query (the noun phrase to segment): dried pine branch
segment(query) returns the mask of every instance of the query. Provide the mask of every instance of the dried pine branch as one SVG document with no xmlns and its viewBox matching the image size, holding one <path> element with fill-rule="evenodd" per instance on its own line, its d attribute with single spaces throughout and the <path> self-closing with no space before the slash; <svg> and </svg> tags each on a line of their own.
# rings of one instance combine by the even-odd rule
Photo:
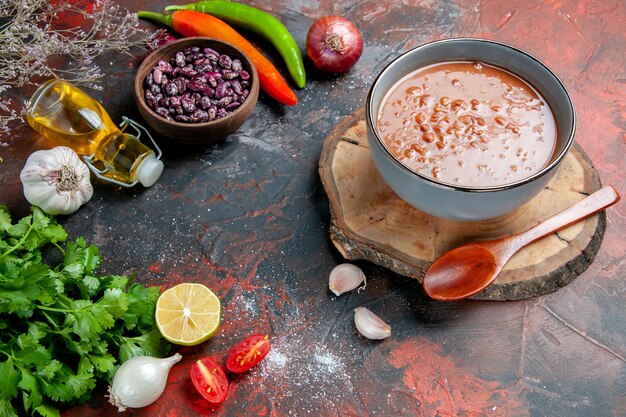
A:
<svg viewBox="0 0 626 417">
<path fill-rule="evenodd" d="M 0 131 L 9 131 L 9 122 L 22 118 L 24 110 L 11 98 L 7 98 L 7 91 L 57 77 L 75 84 L 100 90 L 99 81 L 105 76 L 102 70 L 95 62 L 96 58 L 111 52 L 130 54 L 138 47 L 143 48 L 155 34 L 140 28 L 136 15 L 107 0 L 86 1 L 82 0 L 2 0 L 0 4 Z M 67 22 L 76 22 L 77 26 L 71 26 Z"/>
</svg>

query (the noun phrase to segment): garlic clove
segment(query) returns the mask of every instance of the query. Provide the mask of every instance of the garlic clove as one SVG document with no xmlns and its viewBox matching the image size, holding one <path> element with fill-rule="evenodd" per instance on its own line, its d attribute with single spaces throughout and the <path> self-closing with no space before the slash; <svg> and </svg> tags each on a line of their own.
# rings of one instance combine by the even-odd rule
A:
<svg viewBox="0 0 626 417">
<path fill-rule="evenodd" d="M 364 307 L 359 307 L 355 309 L 354 316 L 354 321 L 358 331 L 364 336 L 369 339 L 373 339 L 377 340 L 386 338 L 391 335 L 391 327 L 376 315 L 368 309 Z"/>
<path fill-rule="evenodd" d="M 365 288 L 366 284 L 366 278 L 362 270 L 358 267 L 352 264 L 344 263 L 334 267 L 329 276 L 329 288 L 334 294 L 338 296 L 344 293 L 352 290 L 358 287 L 363 283 L 363 286 L 359 290 L 359 291 Z"/>
</svg>

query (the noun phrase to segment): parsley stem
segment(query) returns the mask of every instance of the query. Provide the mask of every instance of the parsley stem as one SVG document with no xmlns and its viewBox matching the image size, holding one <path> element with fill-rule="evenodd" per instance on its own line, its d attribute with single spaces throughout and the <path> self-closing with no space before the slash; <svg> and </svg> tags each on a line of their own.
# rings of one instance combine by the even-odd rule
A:
<svg viewBox="0 0 626 417">
<path fill-rule="evenodd" d="M 64 308 L 46 307 L 48 306 L 37 305 L 37 308 L 41 310 L 54 312 L 69 313 L 76 313 L 77 311 L 78 310 Z"/>
<path fill-rule="evenodd" d="M 58 296 L 59 302 L 63 301 L 65 306 L 67 307 L 67 306 L 71 305 L 72 301 L 71 299 L 64 294 L 59 293 Z"/>
<path fill-rule="evenodd" d="M 42 311 L 42 314 L 58 332 L 59 329 L 58 326 L 54 320 L 44 311 Z"/>
<path fill-rule="evenodd" d="M 28 230 L 16 245 L 11 248 L 6 252 L 1 255 L 0 256 L 0 260 L 7 256 L 20 247 L 25 243 L 29 235 L 33 229 L 33 224 L 31 224 Z"/>
<path fill-rule="evenodd" d="M 54 312 L 67 313 L 76 313 L 80 311 L 90 307 L 92 304 L 88 305 L 82 307 L 78 309 L 70 308 L 72 304 L 72 300 L 65 295 L 60 293 L 57 296 L 57 305 L 61 304 L 63 307 L 53 307 L 36 304 L 36 307 L 41 310 Z"/>
<path fill-rule="evenodd" d="M 59 249 L 59 250 L 63 255 L 64 257 L 66 252 L 65 251 L 57 242 L 52 241 L 49 243 L 52 243 L 55 247 Z"/>
</svg>

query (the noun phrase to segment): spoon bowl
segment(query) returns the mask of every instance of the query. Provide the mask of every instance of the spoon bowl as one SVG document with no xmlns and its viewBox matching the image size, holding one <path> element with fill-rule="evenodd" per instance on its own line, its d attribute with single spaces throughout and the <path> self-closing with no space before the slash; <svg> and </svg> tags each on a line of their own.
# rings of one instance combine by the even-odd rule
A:
<svg viewBox="0 0 626 417">
<path fill-rule="evenodd" d="M 498 261 L 490 250 L 477 244 L 471 244 L 458 247 L 435 261 L 428 270 L 428 283 L 424 285 L 425 292 L 432 298 L 439 299 L 445 294 L 445 298 L 453 300 L 470 296 L 480 291 L 486 284 L 479 280 L 488 280 L 497 274 L 502 267 L 498 265 Z M 450 280 L 450 270 L 455 270 L 455 280 Z"/>
<path fill-rule="evenodd" d="M 471 243 L 454 249 L 437 259 L 429 268 L 424 277 L 423 286 L 425 291 L 431 298 L 442 301 L 449 301 L 458 300 L 473 296 L 488 287 L 496 278 L 509 259 L 522 248 L 543 237 L 563 229 L 612 205 L 619 201 L 620 197 L 616 190 L 611 186 L 607 186 L 585 198 L 572 206 L 525 231 L 502 239 Z"/>
</svg>

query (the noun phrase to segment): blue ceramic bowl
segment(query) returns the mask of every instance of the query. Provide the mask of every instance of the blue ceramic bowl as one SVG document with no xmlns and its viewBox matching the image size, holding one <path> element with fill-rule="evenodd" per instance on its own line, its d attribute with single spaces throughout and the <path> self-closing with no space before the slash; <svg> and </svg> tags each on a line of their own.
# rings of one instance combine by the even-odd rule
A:
<svg viewBox="0 0 626 417">
<path fill-rule="evenodd" d="M 512 46 L 488 40 L 469 38 L 459 38 L 438 41 L 420 46 L 405 53 L 394 60 L 376 78 L 369 92 L 366 107 L 366 119 L 368 140 L 376 167 L 385 181 L 395 193 L 412 206 L 431 215 L 453 220 L 476 221 L 499 217 L 520 207 L 531 199 L 544 188 L 557 171 L 574 141 L 576 118 L 573 102 L 564 85 L 552 71 L 536 58 Z M 557 148 L 553 160 L 540 171 L 519 181 L 497 186 L 480 187 L 458 186 L 443 183 L 413 171 L 396 159 L 386 147 L 376 128 L 378 113 L 387 92 L 406 75 L 422 67 L 447 61 L 480 61 L 509 71 L 519 76 L 539 91 L 549 104 L 555 118 L 558 129 Z"/>
</svg>

